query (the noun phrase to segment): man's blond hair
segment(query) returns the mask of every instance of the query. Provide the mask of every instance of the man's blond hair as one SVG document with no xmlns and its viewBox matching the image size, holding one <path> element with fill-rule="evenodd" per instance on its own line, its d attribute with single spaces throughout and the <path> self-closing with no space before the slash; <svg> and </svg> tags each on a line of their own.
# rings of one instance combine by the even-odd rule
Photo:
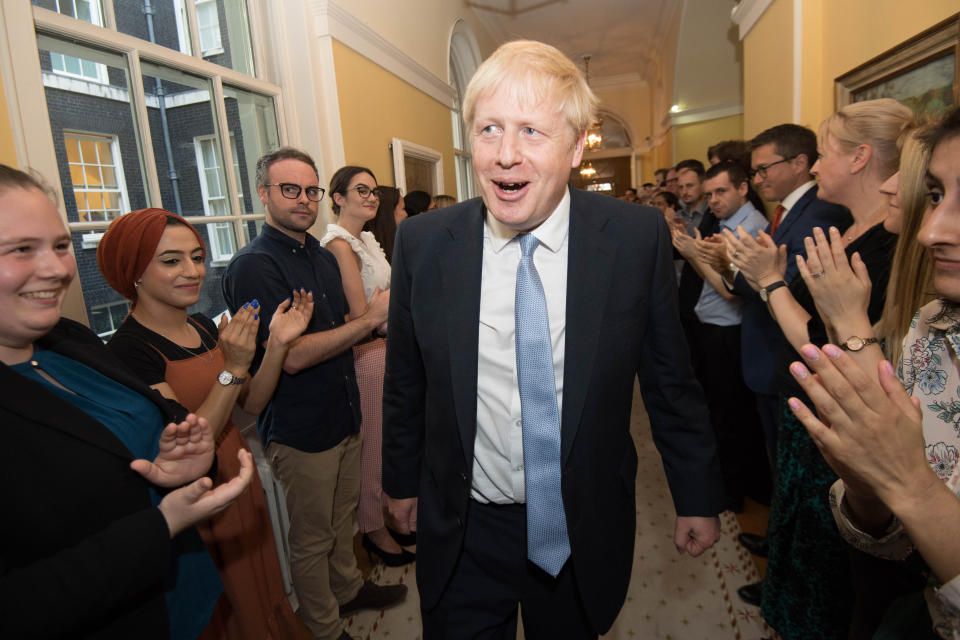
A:
<svg viewBox="0 0 960 640">
<path fill-rule="evenodd" d="M 577 66 L 555 47 L 536 41 L 517 40 L 502 45 L 480 65 L 469 84 L 464 97 L 463 114 L 466 125 L 472 136 L 477 103 L 481 99 L 489 96 L 501 89 L 505 89 L 510 99 L 521 105 L 541 105 L 552 99 L 557 105 L 557 110 L 571 126 L 574 141 L 594 123 L 599 102 Z"/>
</svg>

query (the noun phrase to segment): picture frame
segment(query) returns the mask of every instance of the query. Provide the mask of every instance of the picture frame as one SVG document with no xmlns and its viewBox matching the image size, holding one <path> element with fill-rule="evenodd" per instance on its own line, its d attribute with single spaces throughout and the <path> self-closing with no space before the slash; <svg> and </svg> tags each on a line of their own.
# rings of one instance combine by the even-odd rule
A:
<svg viewBox="0 0 960 640">
<path fill-rule="evenodd" d="M 894 98 L 917 112 L 941 115 L 960 104 L 960 12 L 898 45 L 835 79 L 835 103 L 837 109 L 853 102 L 884 97 Z"/>
</svg>

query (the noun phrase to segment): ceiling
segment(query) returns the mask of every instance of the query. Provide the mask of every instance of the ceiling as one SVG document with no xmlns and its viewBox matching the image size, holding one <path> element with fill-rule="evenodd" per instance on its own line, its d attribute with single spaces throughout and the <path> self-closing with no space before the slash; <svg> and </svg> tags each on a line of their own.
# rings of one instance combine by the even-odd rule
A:
<svg viewBox="0 0 960 640">
<path fill-rule="evenodd" d="M 674 55 L 666 43 L 671 41 L 670 34 L 676 32 L 684 4 L 683 0 L 465 0 L 494 38 L 500 42 L 516 39 L 534 39 L 554 45 L 582 67 L 584 55 L 590 55 L 590 81 L 603 83 L 605 79 L 617 84 L 646 81 L 650 82 L 661 75 L 664 64 L 663 54 Z"/>
</svg>

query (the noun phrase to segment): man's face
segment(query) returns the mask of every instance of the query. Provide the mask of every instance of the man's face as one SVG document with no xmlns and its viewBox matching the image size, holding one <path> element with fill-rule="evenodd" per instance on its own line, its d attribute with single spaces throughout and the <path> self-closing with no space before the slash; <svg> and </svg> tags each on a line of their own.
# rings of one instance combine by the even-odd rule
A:
<svg viewBox="0 0 960 640">
<path fill-rule="evenodd" d="M 637 194 L 636 190 L 632 189 L 627 189 L 624 194 L 624 199 L 630 202 L 637 202 Z"/>
<path fill-rule="evenodd" d="M 702 190 L 700 178 L 696 172 L 691 170 L 684 170 L 679 173 L 677 177 L 678 193 L 679 198 L 688 209 L 694 209 L 699 203 L 702 196 Z"/>
<path fill-rule="evenodd" d="M 775 143 L 769 143 L 753 150 L 751 156 L 751 166 L 753 170 L 758 171 L 753 178 L 754 185 L 764 200 L 779 202 L 806 181 L 807 175 L 805 170 L 801 176 L 792 159 L 788 161 L 776 151 Z M 760 171 L 765 167 L 765 171 Z"/>
<path fill-rule="evenodd" d="M 318 203 L 310 201 L 306 195 L 306 187 L 319 187 L 318 177 L 311 166 L 297 159 L 288 158 L 273 163 L 268 170 L 268 184 L 292 183 L 302 187 L 299 196 L 293 200 L 283 196 L 279 186 L 258 187 L 258 193 L 266 211 L 266 219 L 270 225 L 302 243 L 306 232 L 315 222 L 318 212 Z"/>
<path fill-rule="evenodd" d="M 669 191 L 675 194 L 675 195 L 679 195 L 678 178 L 677 172 L 673 169 L 671 169 L 667 172 L 664 184 L 664 188 Z"/>
<path fill-rule="evenodd" d="M 936 292 L 942 297 L 955 302 L 960 302 L 960 136 L 954 136 L 937 144 L 931 156 L 926 178 L 927 188 L 929 192 L 928 205 L 916 239 L 927 249 L 933 267 L 933 282 Z"/>
<path fill-rule="evenodd" d="M 703 188 L 710 209 L 718 219 L 727 219 L 739 210 L 745 203 L 748 189 L 747 182 L 742 182 L 737 188 L 733 185 L 727 172 L 722 172 L 715 177 L 705 180 L 703 184 Z"/>
<path fill-rule="evenodd" d="M 478 100 L 471 130 L 474 167 L 483 201 L 491 215 L 506 226 L 517 231 L 528 231 L 538 226 L 553 213 L 566 191 L 571 168 L 579 166 L 583 152 L 584 134 L 575 137 L 570 126 L 558 110 L 556 100 L 551 98 L 537 105 L 522 105 L 515 102 L 502 87 L 495 92 Z"/>
</svg>

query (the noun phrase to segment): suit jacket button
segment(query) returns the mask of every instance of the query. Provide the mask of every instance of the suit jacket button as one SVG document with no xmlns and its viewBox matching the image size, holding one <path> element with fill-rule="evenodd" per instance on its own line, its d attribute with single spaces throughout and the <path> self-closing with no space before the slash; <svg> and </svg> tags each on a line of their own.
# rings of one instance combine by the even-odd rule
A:
<svg viewBox="0 0 960 640">
<path fill-rule="evenodd" d="M 457 524 L 458 528 L 462 528 L 462 520 L 459 516 L 457 519 Z"/>
<path fill-rule="evenodd" d="M 465 473 L 461 473 L 461 477 L 462 481 L 466 484 L 468 481 L 467 475 Z"/>
</svg>

